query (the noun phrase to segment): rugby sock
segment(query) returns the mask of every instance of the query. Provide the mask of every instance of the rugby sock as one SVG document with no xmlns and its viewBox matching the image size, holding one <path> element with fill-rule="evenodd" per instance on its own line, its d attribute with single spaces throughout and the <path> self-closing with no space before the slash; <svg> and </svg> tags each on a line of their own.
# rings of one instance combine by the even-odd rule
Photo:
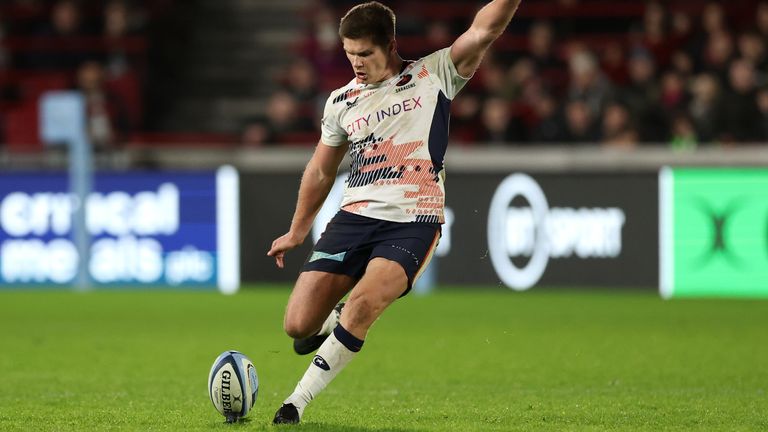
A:
<svg viewBox="0 0 768 432">
<path fill-rule="evenodd" d="M 283 403 L 292 403 L 298 410 L 300 418 L 303 414 L 303 411 L 307 404 L 319 394 L 352 359 L 355 355 L 362 348 L 364 341 L 357 338 L 350 333 L 339 324 L 319 348 L 309 367 L 291 395 Z"/>
</svg>

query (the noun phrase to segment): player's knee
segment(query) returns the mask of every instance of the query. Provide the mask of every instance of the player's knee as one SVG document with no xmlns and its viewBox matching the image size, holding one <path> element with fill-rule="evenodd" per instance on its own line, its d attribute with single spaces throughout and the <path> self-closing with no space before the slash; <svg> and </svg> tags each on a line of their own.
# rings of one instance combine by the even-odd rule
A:
<svg viewBox="0 0 768 432">
<path fill-rule="evenodd" d="M 284 330 L 288 336 L 297 339 L 305 338 L 312 335 L 318 329 L 313 329 L 310 324 L 307 320 L 303 320 L 299 317 L 292 317 L 286 316 L 284 323 Z"/>
</svg>

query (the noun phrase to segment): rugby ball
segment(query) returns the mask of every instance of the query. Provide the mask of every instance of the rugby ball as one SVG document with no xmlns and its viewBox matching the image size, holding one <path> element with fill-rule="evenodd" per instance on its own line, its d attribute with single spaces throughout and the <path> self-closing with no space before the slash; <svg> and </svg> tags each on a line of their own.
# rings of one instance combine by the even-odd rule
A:
<svg viewBox="0 0 768 432">
<path fill-rule="evenodd" d="M 259 383 L 255 367 L 249 358 L 238 351 L 230 350 L 223 353 L 216 358 L 210 371 L 208 381 L 209 396 L 216 410 L 224 416 L 227 422 L 234 422 L 247 415 L 255 403 L 258 393 Z"/>
</svg>

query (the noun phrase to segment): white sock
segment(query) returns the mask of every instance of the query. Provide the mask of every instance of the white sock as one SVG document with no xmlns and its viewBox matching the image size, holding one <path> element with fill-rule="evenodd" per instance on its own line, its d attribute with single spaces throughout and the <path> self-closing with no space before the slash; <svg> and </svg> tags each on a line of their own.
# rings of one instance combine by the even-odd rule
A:
<svg viewBox="0 0 768 432">
<path fill-rule="evenodd" d="M 352 359 L 362 347 L 363 341 L 358 339 L 345 330 L 340 324 L 334 330 L 319 348 L 309 367 L 291 395 L 283 403 L 291 403 L 297 408 L 300 418 L 307 404 L 317 396 Z"/>
</svg>

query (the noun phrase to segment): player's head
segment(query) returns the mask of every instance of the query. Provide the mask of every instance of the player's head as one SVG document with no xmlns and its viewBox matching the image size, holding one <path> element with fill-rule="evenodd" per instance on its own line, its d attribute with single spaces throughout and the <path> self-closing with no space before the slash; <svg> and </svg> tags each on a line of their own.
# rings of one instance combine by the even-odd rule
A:
<svg viewBox="0 0 768 432">
<path fill-rule="evenodd" d="M 393 11 L 388 7 L 376 1 L 372 1 L 355 6 L 349 10 L 341 20 L 339 30 L 339 35 L 342 41 L 345 52 L 354 70 L 359 81 L 365 83 L 375 83 L 387 78 L 390 73 L 390 61 L 396 57 L 395 28 L 395 16 Z"/>
</svg>

